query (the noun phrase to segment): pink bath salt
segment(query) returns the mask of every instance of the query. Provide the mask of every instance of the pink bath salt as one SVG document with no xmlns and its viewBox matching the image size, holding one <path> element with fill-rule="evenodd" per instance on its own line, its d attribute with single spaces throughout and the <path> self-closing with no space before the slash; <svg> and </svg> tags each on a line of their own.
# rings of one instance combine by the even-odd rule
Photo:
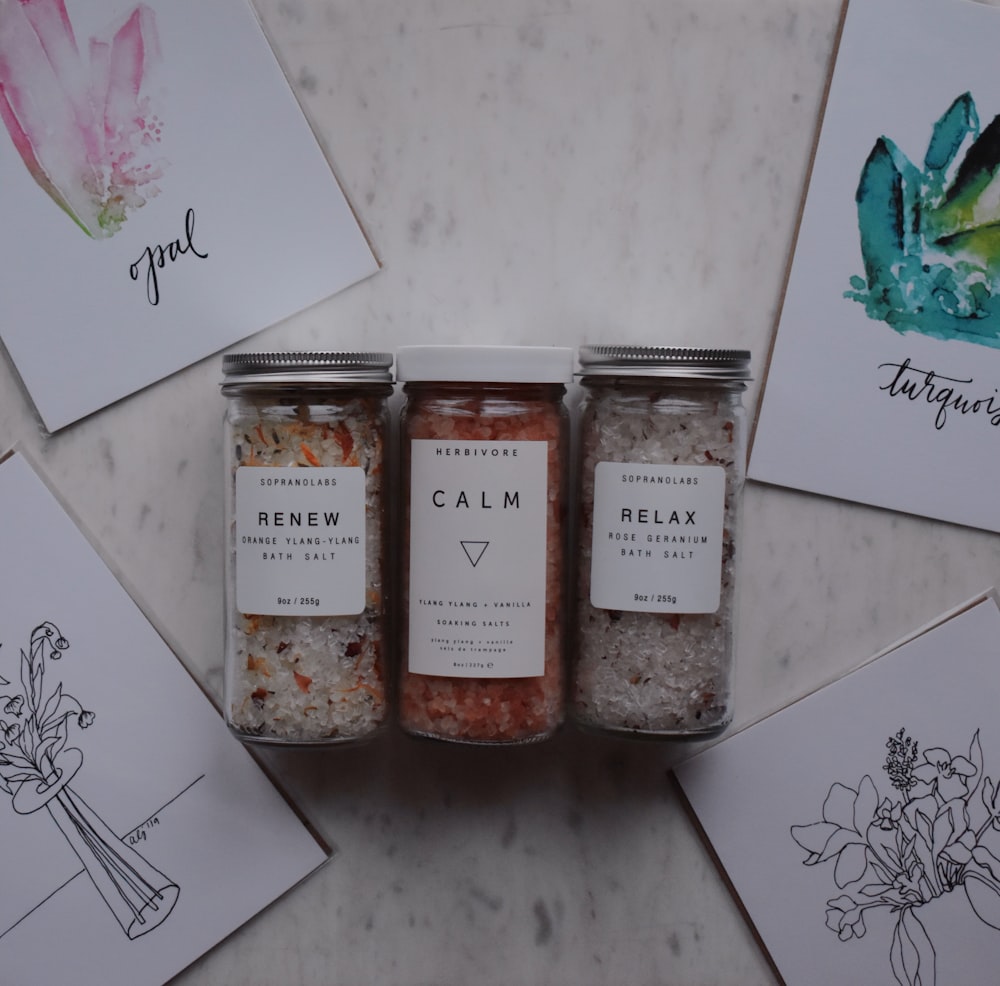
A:
<svg viewBox="0 0 1000 986">
<path fill-rule="evenodd" d="M 408 382 L 402 422 L 402 475 L 404 490 L 400 656 L 400 724 L 413 735 L 463 742 L 509 744 L 533 742 L 550 736 L 562 722 L 564 707 L 564 580 L 567 420 L 563 384 L 460 381 Z"/>
</svg>

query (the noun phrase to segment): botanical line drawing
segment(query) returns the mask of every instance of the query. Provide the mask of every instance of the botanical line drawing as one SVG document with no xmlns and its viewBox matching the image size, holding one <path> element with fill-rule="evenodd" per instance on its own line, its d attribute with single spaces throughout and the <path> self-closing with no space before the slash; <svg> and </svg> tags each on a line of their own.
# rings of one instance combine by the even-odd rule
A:
<svg viewBox="0 0 1000 986">
<path fill-rule="evenodd" d="M 846 297 L 863 304 L 870 318 L 883 321 L 899 332 L 914 331 L 941 340 L 962 340 L 998 348 L 1000 339 L 1000 115 L 981 130 L 974 100 L 968 91 L 956 99 L 934 125 L 922 167 L 915 164 L 884 134 L 876 141 L 862 169 L 856 193 L 857 214 L 865 276 L 852 276 Z"/>
<path fill-rule="evenodd" d="M 150 81 L 160 63 L 161 55 L 154 10 L 140 3 L 120 23 L 89 39 L 85 57 L 80 52 L 64 0 L 0 0 L 0 116 L 16 149 L 34 180 L 91 238 L 107 238 L 119 231 L 130 213 L 158 194 L 165 163 L 157 156 L 163 131 Z"/>
<path fill-rule="evenodd" d="M 990 839 L 1000 848 L 1000 814 L 1000 786 L 985 775 L 979 731 L 974 733 L 967 756 L 953 756 L 946 748 L 919 749 L 918 743 L 901 729 L 885 743 L 888 751 L 883 768 L 898 795 L 881 797 L 870 775 L 865 775 L 856 789 L 833 782 L 823 804 L 821 821 L 791 827 L 791 838 L 808 853 L 803 862 L 807 867 L 832 862 L 834 882 L 841 894 L 826 902 L 826 925 L 844 942 L 865 936 L 870 913 L 885 908 L 895 921 L 889 953 L 891 970 L 899 986 L 934 986 L 937 952 L 919 915 L 921 907 L 960 888 L 972 909 L 968 914 L 1000 932 L 1000 860 L 986 844 Z"/>
<path fill-rule="evenodd" d="M 70 644 L 53 622 L 45 622 L 31 631 L 29 648 L 20 655 L 21 691 L 0 695 L 0 788 L 10 796 L 14 811 L 25 816 L 46 809 L 80 860 L 93 883 L 130 940 L 153 930 L 166 919 L 179 897 L 179 887 L 118 837 L 70 785 L 84 763 L 81 749 L 67 746 L 70 728 L 88 729 L 95 721 L 96 713 L 84 709 L 77 699 L 63 690 L 62 682 L 49 683 L 52 673 L 47 664 L 62 659 Z M 9 689 L 12 683 L 0 676 L 0 689 Z"/>
</svg>

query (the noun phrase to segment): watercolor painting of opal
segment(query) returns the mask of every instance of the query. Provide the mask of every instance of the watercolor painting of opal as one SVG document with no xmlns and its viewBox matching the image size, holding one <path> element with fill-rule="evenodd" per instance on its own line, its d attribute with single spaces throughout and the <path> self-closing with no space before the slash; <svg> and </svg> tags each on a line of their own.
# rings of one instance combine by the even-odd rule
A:
<svg viewBox="0 0 1000 986">
<path fill-rule="evenodd" d="M 35 182 L 90 238 L 109 238 L 121 229 L 130 213 L 158 194 L 165 163 L 158 155 L 162 129 L 150 81 L 162 59 L 153 9 L 140 3 L 126 17 L 90 39 L 85 52 L 79 48 L 64 0 L 0 0 L 0 116 L 16 149 Z"/>
<path fill-rule="evenodd" d="M 960 95 L 934 125 L 922 168 L 912 163 L 894 142 L 884 135 L 877 140 L 864 165 L 856 195 L 858 220 L 865 275 L 852 277 L 846 297 L 863 304 L 870 318 L 883 321 L 899 332 L 915 331 L 940 340 L 965 340 L 1000 349 L 1000 115 L 982 130 L 971 93 Z"/>
</svg>

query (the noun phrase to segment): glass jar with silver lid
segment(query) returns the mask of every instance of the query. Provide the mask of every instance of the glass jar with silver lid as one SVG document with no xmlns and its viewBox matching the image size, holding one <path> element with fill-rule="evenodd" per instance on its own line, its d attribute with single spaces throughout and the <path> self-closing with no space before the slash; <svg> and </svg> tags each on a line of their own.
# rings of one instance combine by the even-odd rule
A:
<svg viewBox="0 0 1000 986">
<path fill-rule="evenodd" d="M 732 719 L 731 687 L 736 611 L 736 573 L 746 452 L 746 418 L 741 396 L 750 377 L 750 354 L 742 350 L 597 345 L 581 347 L 579 354 L 581 383 L 578 520 L 577 631 L 570 708 L 579 725 L 629 735 L 671 738 L 698 738 L 720 733 Z"/>
<path fill-rule="evenodd" d="M 224 699 L 226 722 L 242 740 L 277 744 L 332 744 L 369 737 L 388 721 L 388 613 L 386 448 L 389 432 L 388 398 L 392 392 L 392 354 L 360 352 L 235 353 L 224 357 L 226 510 L 228 545 L 226 560 L 226 635 Z"/>
</svg>

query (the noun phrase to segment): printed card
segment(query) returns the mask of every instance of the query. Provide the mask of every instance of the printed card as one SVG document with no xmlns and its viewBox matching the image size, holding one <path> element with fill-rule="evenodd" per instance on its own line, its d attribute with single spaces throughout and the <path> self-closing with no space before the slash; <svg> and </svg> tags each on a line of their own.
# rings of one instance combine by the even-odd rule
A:
<svg viewBox="0 0 1000 986">
<path fill-rule="evenodd" d="M 0 198 L 4 220 L 0 241 L 0 335 L 46 427 L 54 431 L 375 273 L 378 265 L 261 31 L 248 0 L 149 0 L 139 4 L 114 0 L 0 0 Z"/>
<path fill-rule="evenodd" d="M 935 986 L 976 986 L 995 981 L 1000 961 L 1000 726 L 996 713 L 1000 663 L 1000 608 L 989 594 L 836 682 L 692 758 L 675 770 L 680 786 L 781 978 L 790 986 Z"/>
<path fill-rule="evenodd" d="M 321 865 L 330 855 L 225 726 L 223 720 L 21 455 L 15 454 L 0 464 L 0 501 L 8 575 L 0 601 L 0 864 L 0 981 L 25 986 L 73 983 L 79 986 L 143 986 L 165 982 Z"/>
<path fill-rule="evenodd" d="M 1000 9 L 964 0 L 850 0 L 766 381 L 747 475 L 752 479 L 999 532 L 1000 512 L 994 492 L 1000 481 L 1000 215 L 1000 92 L 996 84 L 995 53 L 1000 42 Z"/>
</svg>

